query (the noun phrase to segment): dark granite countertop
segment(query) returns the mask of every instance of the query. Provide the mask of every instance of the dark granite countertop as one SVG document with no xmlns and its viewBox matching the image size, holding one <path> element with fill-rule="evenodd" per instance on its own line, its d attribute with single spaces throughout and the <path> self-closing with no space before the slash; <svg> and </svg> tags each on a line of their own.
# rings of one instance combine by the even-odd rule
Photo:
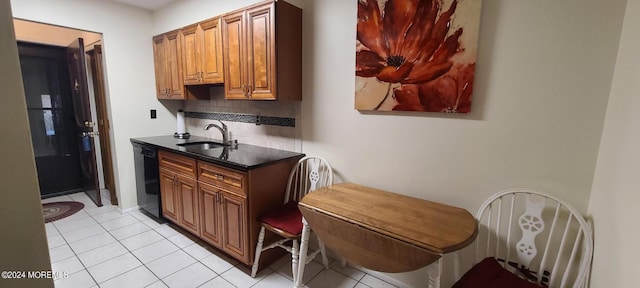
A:
<svg viewBox="0 0 640 288">
<path fill-rule="evenodd" d="M 304 156 L 304 154 L 290 151 L 274 149 L 258 146 L 243 144 L 238 144 L 236 148 L 226 147 L 216 147 L 209 149 L 203 149 L 197 146 L 178 146 L 177 144 L 185 143 L 202 142 L 206 141 L 220 143 L 220 140 L 196 136 L 192 136 L 188 139 L 176 139 L 171 135 L 166 136 L 159 136 L 139 138 L 131 138 L 130 142 L 150 145 L 161 149 L 217 164 L 223 166 L 238 170 L 246 171 L 285 160 Z"/>
</svg>

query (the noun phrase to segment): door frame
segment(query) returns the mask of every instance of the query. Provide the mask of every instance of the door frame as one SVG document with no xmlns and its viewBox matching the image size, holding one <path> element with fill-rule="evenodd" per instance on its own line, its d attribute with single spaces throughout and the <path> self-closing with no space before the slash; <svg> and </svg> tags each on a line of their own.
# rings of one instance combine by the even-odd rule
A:
<svg viewBox="0 0 640 288">
<path fill-rule="evenodd" d="M 105 189 L 109 190 L 111 205 L 118 205 L 118 202 L 115 183 L 115 172 L 113 168 L 111 142 L 111 129 L 107 107 L 105 85 L 103 60 L 102 45 L 93 45 L 93 50 L 85 52 L 90 56 L 90 65 L 92 80 L 92 84 L 94 92 L 96 114 L 99 136 L 100 147 Z"/>
</svg>

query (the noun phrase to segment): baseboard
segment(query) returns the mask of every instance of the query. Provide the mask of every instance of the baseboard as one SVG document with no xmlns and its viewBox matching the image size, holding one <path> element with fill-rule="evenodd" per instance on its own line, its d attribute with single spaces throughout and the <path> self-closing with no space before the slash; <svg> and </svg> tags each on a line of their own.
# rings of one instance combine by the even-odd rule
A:
<svg viewBox="0 0 640 288">
<path fill-rule="evenodd" d="M 125 214 L 132 213 L 130 212 L 135 212 L 140 210 L 140 207 L 138 206 L 134 206 L 136 207 L 133 207 L 125 209 L 118 208 L 118 210 L 121 212 L 119 213 Z"/>
<path fill-rule="evenodd" d="M 372 276 L 382 280 L 386 282 L 396 286 L 400 288 L 413 288 L 413 286 L 411 286 L 395 278 L 391 277 L 387 274 L 380 272 L 354 266 L 348 263 L 347 266 L 349 266 L 355 269 L 357 269 L 366 273 Z"/>
</svg>

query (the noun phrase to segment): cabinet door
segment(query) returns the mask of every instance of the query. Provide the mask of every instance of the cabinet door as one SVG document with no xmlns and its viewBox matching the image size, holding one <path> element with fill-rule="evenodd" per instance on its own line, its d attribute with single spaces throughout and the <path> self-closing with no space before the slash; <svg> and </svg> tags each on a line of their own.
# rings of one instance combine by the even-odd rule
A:
<svg viewBox="0 0 640 288">
<path fill-rule="evenodd" d="M 247 22 L 247 38 L 248 96 L 252 99 L 276 99 L 276 81 L 275 77 L 276 73 L 275 56 L 275 41 L 274 37 L 275 25 L 274 13 L 275 3 L 270 4 L 255 8 L 246 12 Z"/>
<path fill-rule="evenodd" d="M 184 86 L 182 78 L 182 67 L 181 50 L 181 46 L 179 42 L 179 34 L 176 30 L 176 32 L 167 33 L 166 41 L 167 49 L 166 51 L 167 55 L 168 83 L 169 93 L 170 91 L 169 98 L 172 99 L 185 99 Z"/>
<path fill-rule="evenodd" d="M 160 179 L 160 183 L 161 203 L 163 216 L 168 219 L 175 223 L 179 223 L 178 220 L 178 207 L 176 193 L 176 174 L 160 169 L 159 175 Z"/>
<path fill-rule="evenodd" d="M 182 37 L 181 43 L 183 64 L 183 79 L 185 85 L 200 84 L 200 77 L 199 73 L 200 71 L 199 62 L 200 44 L 198 40 L 198 36 L 200 28 L 197 24 L 181 29 Z"/>
<path fill-rule="evenodd" d="M 246 99 L 245 93 L 246 81 L 246 63 L 245 40 L 246 42 L 244 27 L 244 12 L 237 12 L 237 13 L 226 15 L 221 20 L 222 24 L 224 57 L 224 73 L 225 99 Z"/>
<path fill-rule="evenodd" d="M 165 39 L 164 35 L 159 35 L 154 37 L 153 38 L 153 44 L 154 62 L 156 85 L 156 92 L 158 98 L 163 98 L 167 97 L 168 91 L 168 86 L 166 82 L 167 74 L 167 63 L 166 52 Z"/>
<path fill-rule="evenodd" d="M 197 180 L 179 175 L 177 175 L 177 188 L 179 200 L 179 215 L 178 217 L 180 226 L 181 226 L 194 234 L 199 236 L 200 227 L 199 223 L 200 223 L 199 219 L 200 215 L 199 210 L 199 200 L 197 188 Z"/>
<path fill-rule="evenodd" d="M 205 183 L 199 182 L 198 185 L 200 199 L 201 221 L 201 237 L 207 242 L 218 248 L 221 248 L 221 240 L 220 233 L 221 235 L 220 220 L 220 209 L 218 193 L 219 189 Z"/>
<path fill-rule="evenodd" d="M 223 71 L 222 50 L 221 43 L 219 19 L 217 18 L 199 24 L 201 28 L 199 34 L 201 46 L 200 47 L 201 52 L 199 55 L 201 56 L 200 67 L 200 75 L 202 82 L 207 84 L 222 83 L 224 82 Z"/>
<path fill-rule="evenodd" d="M 247 201 L 246 198 L 220 190 L 221 200 L 222 234 L 223 238 L 222 249 L 234 257 L 248 264 L 249 250 L 248 248 L 254 244 L 248 243 L 248 236 L 247 232 L 248 226 L 246 215 L 247 211 L 246 205 Z"/>
</svg>

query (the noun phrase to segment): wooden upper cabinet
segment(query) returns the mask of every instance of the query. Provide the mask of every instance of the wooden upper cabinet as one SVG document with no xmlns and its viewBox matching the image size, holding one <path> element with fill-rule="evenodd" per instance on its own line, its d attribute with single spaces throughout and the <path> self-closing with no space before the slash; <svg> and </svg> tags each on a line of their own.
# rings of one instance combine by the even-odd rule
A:
<svg viewBox="0 0 640 288">
<path fill-rule="evenodd" d="M 222 29 L 224 57 L 223 57 L 225 80 L 225 99 L 246 99 L 246 61 L 244 27 L 244 11 L 234 13 L 223 16 L 222 21 Z"/>
<path fill-rule="evenodd" d="M 200 50 L 197 40 L 197 34 L 199 26 L 197 24 L 181 29 L 182 37 L 182 43 L 183 51 L 182 55 L 183 59 L 183 76 L 185 85 L 200 84 L 199 71 L 199 67 L 198 62 Z"/>
<path fill-rule="evenodd" d="M 223 59 L 225 76 L 225 99 L 285 100 L 301 100 L 302 82 L 302 10 L 284 1 L 276 1 L 252 6 L 244 10 L 233 12 L 222 16 L 221 20 L 224 55 Z"/>
<path fill-rule="evenodd" d="M 201 47 L 201 70 L 200 68 L 202 83 L 224 83 L 222 43 L 219 18 L 213 19 L 200 23 Z"/>
<path fill-rule="evenodd" d="M 208 87 L 201 84 L 225 84 L 225 99 L 268 100 L 301 100 L 302 86 L 302 10 L 286 2 L 274 0 L 253 5 L 241 10 L 236 11 L 157 36 L 153 37 L 157 98 L 162 99 L 207 99 L 209 95 Z"/>
<path fill-rule="evenodd" d="M 224 79 L 223 75 L 221 38 L 220 33 L 219 18 L 215 18 L 182 29 L 183 63 L 183 76 L 185 85 L 213 84 L 223 83 Z"/>
<path fill-rule="evenodd" d="M 153 37 L 153 43 L 154 63 L 156 82 L 156 93 L 158 98 L 166 98 L 169 93 L 169 89 L 166 82 L 167 74 L 167 66 L 166 47 L 165 34 Z"/>
<path fill-rule="evenodd" d="M 167 49 L 168 71 L 170 93 L 169 98 L 172 99 L 187 99 L 184 90 L 184 85 L 182 75 L 182 70 L 181 47 L 179 37 L 179 32 L 175 31 L 177 32 L 167 33 L 167 38 L 168 43 Z"/>
<path fill-rule="evenodd" d="M 247 11 L 247 65 L 249 70 L 248 77 L 248 93 L 250 98 L 255 99 L 276 99 L 276 85 L 275 81 L 276 65 L 272 62 L 276 60 L 274 35 L 275 27 L 274 15 L 275 3 L 269 5 L 252 9 Z"/>
<path fill-rule="evenodd" d="M 154 59 L 157 93 L 158 99 L 178 99 L 176 100 L 186 99 L 186 97 L 182 75 L 182 63 L 180 39 L 180 35 L 178 31 L 174 31 L 153 37 L 154 51 Z"/>
</svg>

